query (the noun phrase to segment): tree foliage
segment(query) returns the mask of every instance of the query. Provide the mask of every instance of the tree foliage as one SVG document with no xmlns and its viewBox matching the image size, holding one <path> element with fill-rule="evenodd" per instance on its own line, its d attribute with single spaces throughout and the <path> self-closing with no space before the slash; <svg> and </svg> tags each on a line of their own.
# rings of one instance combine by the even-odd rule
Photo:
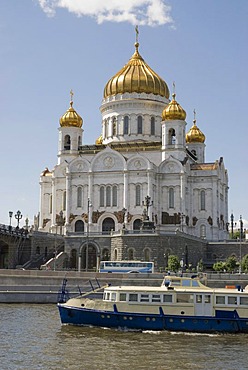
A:
<svg viewBox="0 0 248 370">
<path fill-rule="evenodd" d="M 178 256 L 174 255 L 170 255 L 168 258 L 168 269 L 172 271 L 177 272 L 180 266 L 180 262 Z"/>
</svg>

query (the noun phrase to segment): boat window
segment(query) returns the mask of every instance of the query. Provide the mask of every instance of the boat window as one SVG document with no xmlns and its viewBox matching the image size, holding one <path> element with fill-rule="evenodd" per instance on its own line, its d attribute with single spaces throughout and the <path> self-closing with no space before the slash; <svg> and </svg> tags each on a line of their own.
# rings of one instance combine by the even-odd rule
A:
<svg viewBox="0 0 248 370">
<path fill-rule="evenodd" d="M 126 293 L 120 293 L 120 299 L 118 300 L 122 301 L 126 301 Z"/>
<path fill-rule="evenodd" d="M 182 280 L 182 286 L 191 286 L 191 280 L 187 279 L 189 280 Z"/>
<path fill-rule="evenodd" d="M 129 301 L 136 302 L 138 301 L 138 294 L 134 293 L 130 293 L 129 296 Z"/>
<path fill-rule="evenodd" d="M 152 297 L 152 302 L 161 302 L 161 298 L 160 294 L 153 294 Z"/>
<path fill-rule="evenodd" d="M 192 280 L 192 286 L 195 287 L 199 287 L 199 281 L 195 280 Z"/>
<path fill-rule="evenodd" d="M 237 297 L 235 296 L 228 296 L 228 304 L 233 305 L 237 305 Z"/>
<path fill-rule="evenodd" d="M 108 291 L 106 294 L 106 300 L 110 300 L 110 293 Z"/>
<path fill-rule="evenodd" d="M 205 295 L 204 300 L 205 303 L 211 303 L 211 295 Z"/>
<path fill-rule="evenodd" d="M 172 285 L 175 286 L 180 286 L 181 284 L 181 280 L 179 279 L 172 279 L 171 282 Z"/>
<path fill-rule="evenodd" d="M 193 301 L 193 296 L 192 294 L 180 293 L 178 294 L 177 295 L 177 302 L 180 303 L 192 303 Z"/>
<path fill-rule="evenodd" d="M 111 301 L 116 301 L 116 294 L 114 291 L 111 295 Z"/>
<path fill-rule="evenodd" d="M 225 296 L 216 296 L 216 304 L 225 304 Z"/>
<path fill-rule="evenodd" d="M 240 305 L 248 305 L 248 297 L 240 297 Z"/>
<path fill-rule="evenodd" d="M 141 294 L 140 298 L 140 302 L 149 302 L 149 294 Z"/>
<path fill-rule="evenodd" d="M 171 303 L 172 301 L 172 295 L 170 295 L 166 294 L 166 296 L 164 293 L 163 298 L 163 302 L 166 303 Z"/>
<path fill-rule="evenodd" d="M 202 295 L 198 295 L 197 293 L 196 298 L 196 303 L 202 303 Z"/>
</svg>

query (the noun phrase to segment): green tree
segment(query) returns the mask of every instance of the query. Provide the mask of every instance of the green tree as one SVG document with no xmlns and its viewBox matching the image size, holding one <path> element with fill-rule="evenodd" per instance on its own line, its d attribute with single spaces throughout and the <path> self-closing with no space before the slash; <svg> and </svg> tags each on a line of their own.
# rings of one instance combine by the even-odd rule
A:
<svg viewBox="0 0 248 370">
<path fill-rule="evenodd" d="M 242 258 L 241 267 L 242 265 L 242 271 L 244 272 L 248 272 L 248 254 L 246 255 Z"/>
<path fill-rule="evenodd" d="M 223 272 L 225 269 L 225 262 L 219 261 L 215 263 L 214 262 L 213 269 L 213 270 L 219 272 Z"/>
<path fill-rule="evenodd" d="M 200 259 L 197 265 L 197 270 L 198 272 L 202 272 L 203 270 L 203 263 L 202 259 Z"/>
<path fill-rule="evenodd" d="M 170 255 L 168 258 L 168 269 L 175 272 L 178 271 L 178 270 L 180 266 L 180 262 L 178 256 L 174 255 Z"/>
<path fill-rule="evenodd" d="M 226 270 L 229 272 L 233 272 L 237 267 L 237 262 L 236 257 L 232 256 L 231 256 L 227 258 L 225 264 Z"/>
</svg>

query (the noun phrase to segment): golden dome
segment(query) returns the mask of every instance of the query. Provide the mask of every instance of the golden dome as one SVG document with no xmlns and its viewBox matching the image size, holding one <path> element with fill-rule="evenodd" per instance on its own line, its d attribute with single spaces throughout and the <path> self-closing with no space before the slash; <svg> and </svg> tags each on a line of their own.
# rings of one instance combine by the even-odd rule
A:
<svg viewBox="0 0 248 370">
<path fill-rule="evenodd" d="M 172 99 L 171 101 L 162 112 L 162 121 L 167 120 L 185 120 L 186 118 L 186 113 L 182 107 L 180 105 L 175 99 L 176 95 L 174 92 L 172 95 Z"/>
<path fill-rule="evenodd" d="M 95 144 L 97 145 L 101 145 L 103 141 L 102 134 L 96 139 Z"/>
<path fill-rule="evenodd" d="M 205 141 L 205 136 L 201 131 L 196 125 L 196 121 L 194 118 L 193 122 L 193 126 L 190 129 L 188 133 L 186 135 L 186 143 L 204 143 Z"/>
<path fill-rule="evenodd" d="M 134 47 L 136 48 L 135 52 L 126 65 L 108 81 L 105 87 L 104 92 L 104 98 L 114 95 L 127 93 L 144 93 L 158 95 L 169 98 L 169 90 L 164 80 L 148 66 L 144 60 L 139 53 L 138 48 L 140 43 L 136 42 Z"/>
<path fill-rule="evenodd" d="M 70 107 L 66 112 L 60 119 L 60 126 L 63 127 L 77 127 L 81 128 L 83 123 L 83 121 L 81 117 L 78 114 L 73 107 L 73 103 L 72 98 L 70 102 Z M 72 91 L 71 93 L 71 97 L 73 95 Z"/>
</svg>

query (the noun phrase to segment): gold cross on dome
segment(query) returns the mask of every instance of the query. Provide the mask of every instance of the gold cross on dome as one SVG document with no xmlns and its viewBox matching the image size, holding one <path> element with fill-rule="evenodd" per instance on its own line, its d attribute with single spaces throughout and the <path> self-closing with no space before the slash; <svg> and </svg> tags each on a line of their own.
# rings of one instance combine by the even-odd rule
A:
<svg viewBox="0 0 248 370">
<path fill-rule="evenodd" d="M 74 94 L 72 88 L 70 91 L 71 101 L 73 101 L 73 96 Z"/>
<path fill-rule="evenodd" d="M 138 43 L 138 37 L 139 33 L 138 26 L 137 24 L 135 28 L 136 34 L 136 43 Z"/>
</svg>

